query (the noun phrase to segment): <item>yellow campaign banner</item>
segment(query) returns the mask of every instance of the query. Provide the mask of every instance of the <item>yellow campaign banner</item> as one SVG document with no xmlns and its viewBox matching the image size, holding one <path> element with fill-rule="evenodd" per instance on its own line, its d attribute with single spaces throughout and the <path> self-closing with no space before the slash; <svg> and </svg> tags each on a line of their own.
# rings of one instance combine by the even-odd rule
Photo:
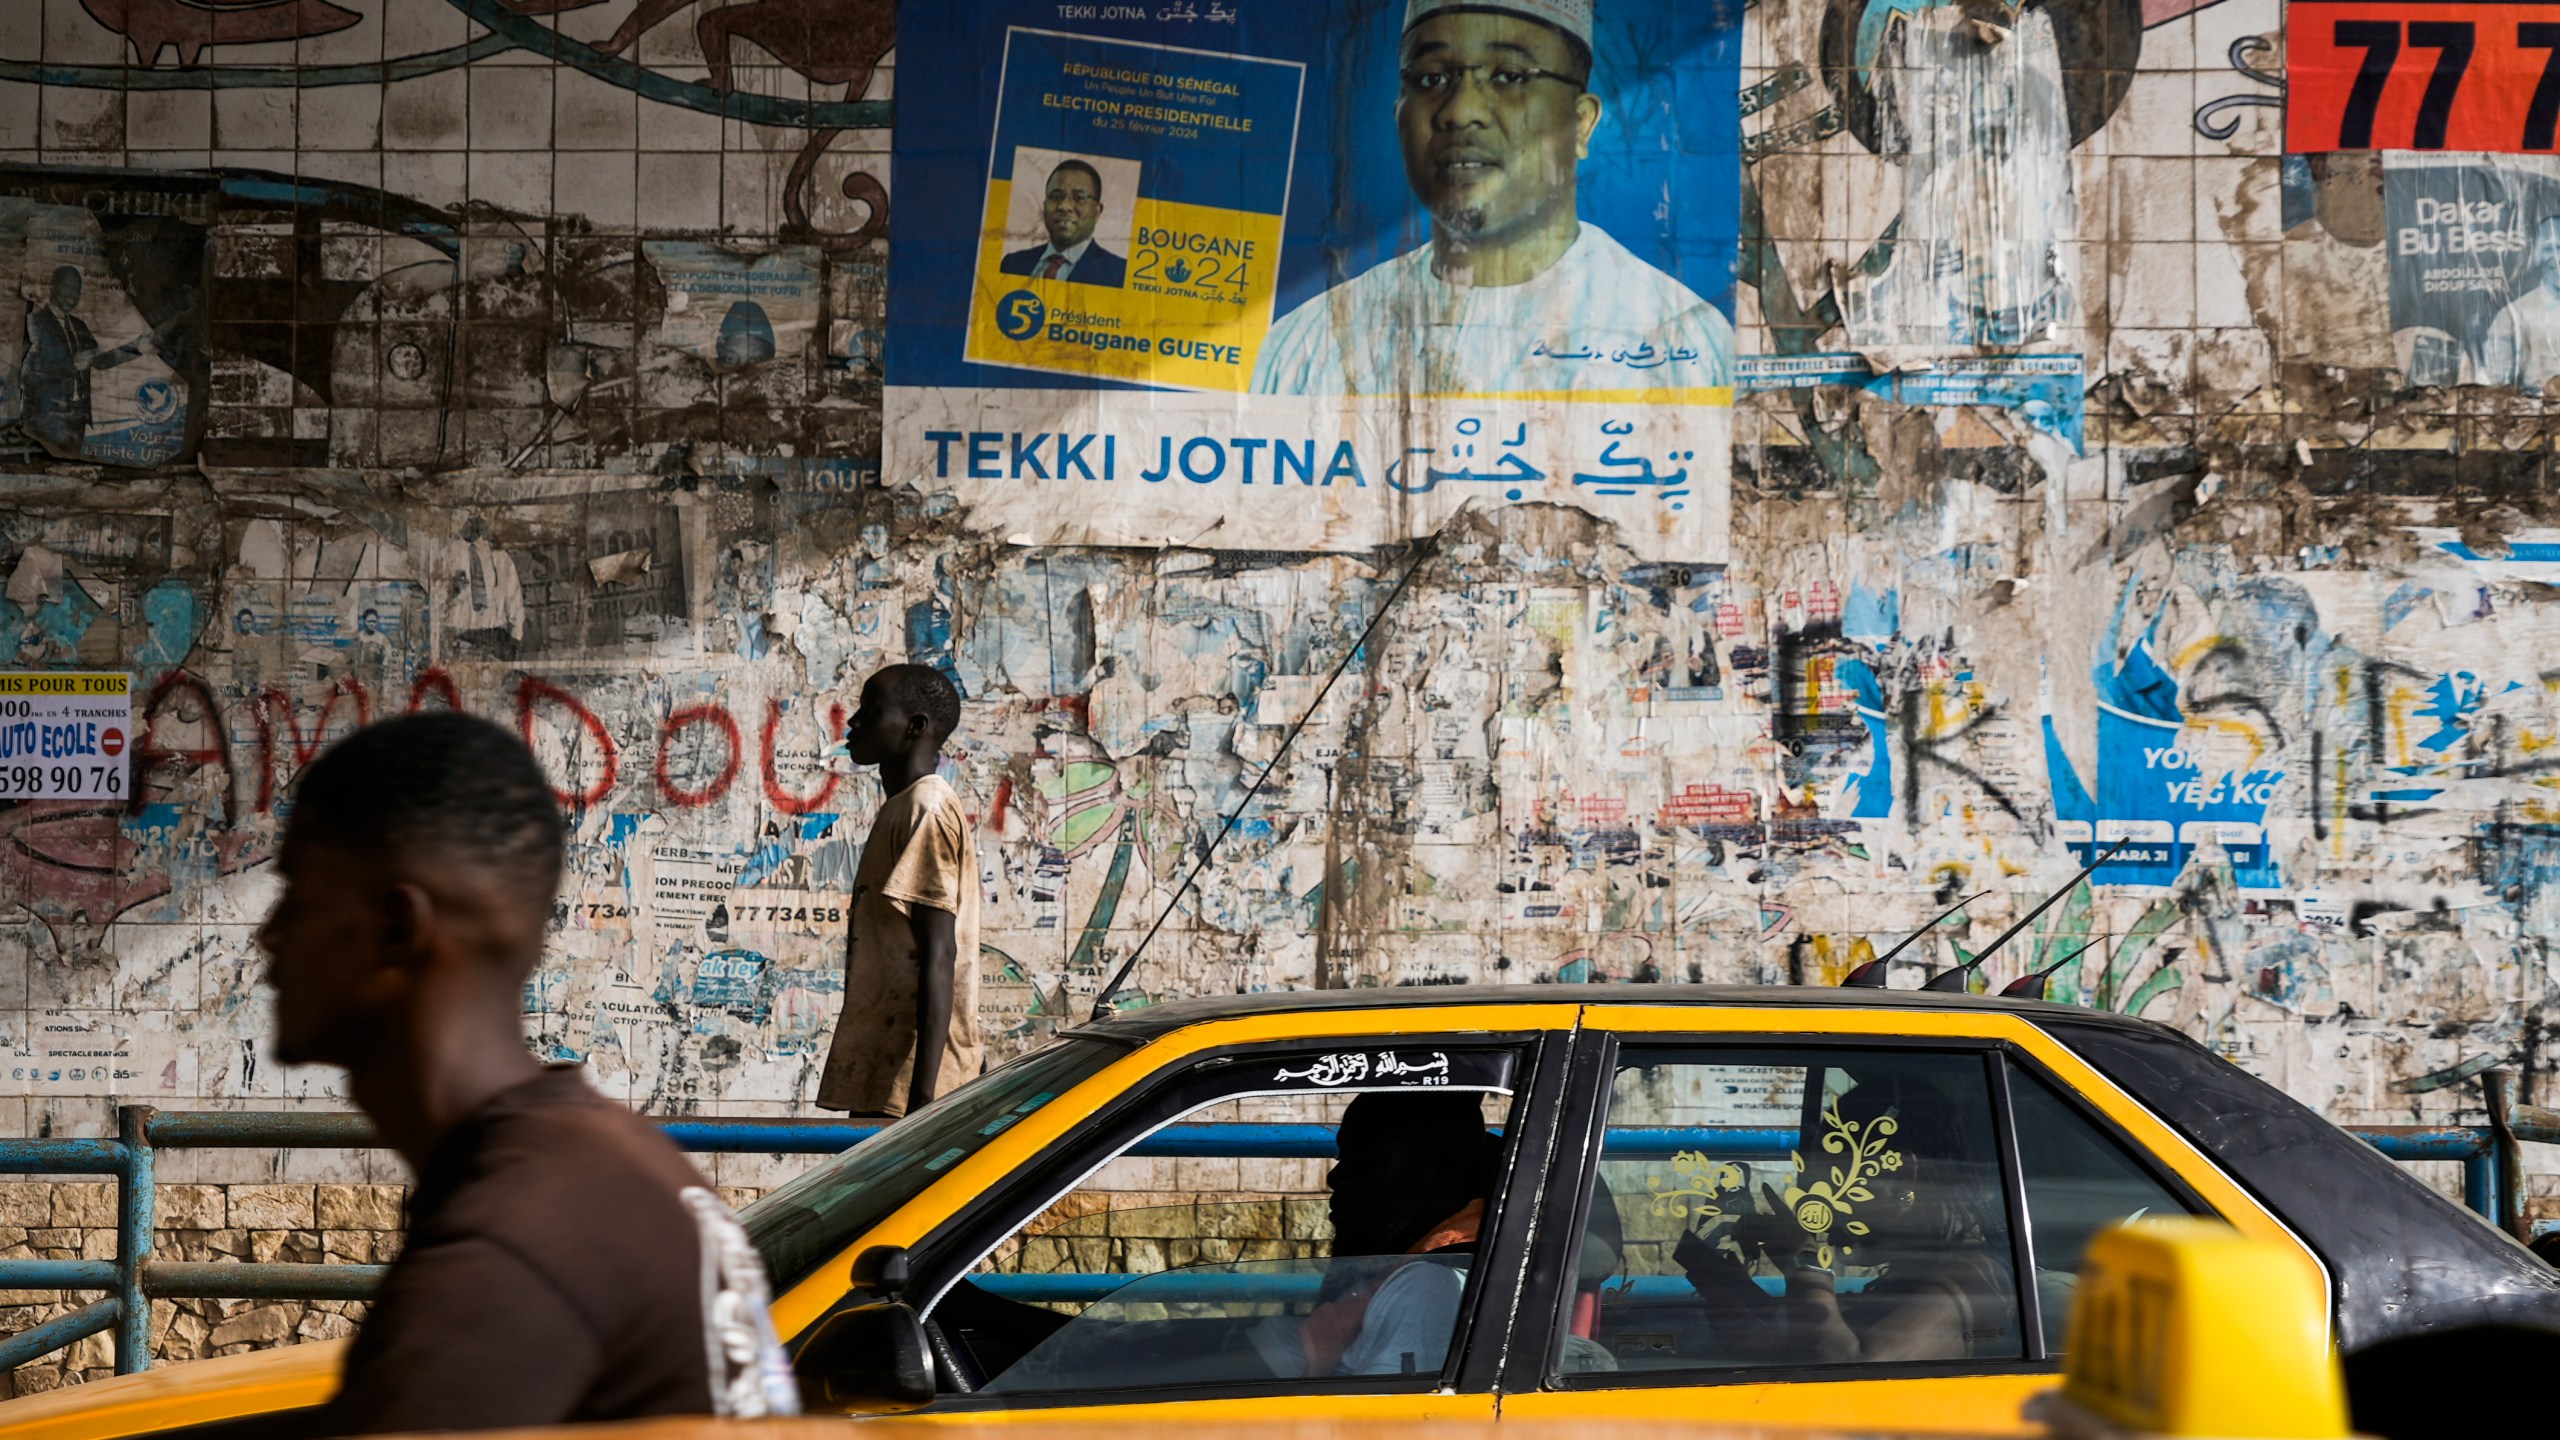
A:
<svg viewBox="0 0 2560 1440">
<path fill-rule="evenodd" d="M 1004 271 L 1005 261 L 1019 235 L 1005 221 L 1019 206 L 1011 180 L 990 181 L 976 276 L 985 303 L 972 305 L 967 357 L 972 362 L 1193 390 L 1244 391 L 1270 320 L 1282 226 L 1280 216 L 1145 199 L 1133 203 L 1132 243 L 1121 285 L 1106 287 Z"/>
</svg>

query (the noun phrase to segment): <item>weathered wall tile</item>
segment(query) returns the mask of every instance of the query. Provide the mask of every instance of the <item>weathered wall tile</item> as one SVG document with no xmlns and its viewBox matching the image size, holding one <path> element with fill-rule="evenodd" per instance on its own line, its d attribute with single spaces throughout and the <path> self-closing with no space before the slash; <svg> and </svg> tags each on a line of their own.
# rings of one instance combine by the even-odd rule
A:
<svg viewBox="0 0 2560 1440">
<path fill-rule="evenodd" d="M 1455 526 L 1133 972 L 1146 996 L 1459 982 L 1830 981 L 1970 890 L 1994 892 L 1907 953 L 1900 985 L 1984 942 L 2115 835 L 2160 845 L 1985 966 L 1994 983 L 2054 963 L 2057 996 L 2177 1024 L 2342 1120 L 2477 1120 L 2481 1064 L 2512 1064 L 2547 1099 L 2555 865 L 2540 758 L 2559 730 L 2546 377 L 2490 356 L 2494 307 L 2436 324 L 2410 257 L 2431 182 L 2399 156 L 2282 154 L 2274 0 L 2229 0 L 2117 34 L 2080 5 L 2046 4 L 2067 112 L 2011 158 L 1896 149 L 1870 77 L 1824 59 L 1824 6 L 1770 0 L 1746 24 L 1740 349 L 1751 362 L 1853 356 L 1806 388 L 1747 389 L 1735 407 L 1730 565 L 1659 566 L 1580 510 L 1512 507 Z M 134 807 L 111 814 L 0 803 L 0 1085 L 10 1131 L 110 1134 L 110 1103 L 348 1106 L 335 1079 L 273 1064 L 255 942 L 292 781 L 322 745 L 368 719 L 446 703 L 522 725 L 573 806 L 569 873 L 525 1019 L 534 1046 L 650 1112 L 805 1113 L 841 997 L 842 909 L 877 787 L 829 752 L 862 676 L 893 660 L 940 666 L 968 697 L 947 768 L 975 809 L 988 912 L 979 972 L 993 1050 L 1008 1055 L 1085 1013 L 1378 605 L 1406 554 L 1030 546 L 955 495 L 880 485 L 887 242 L 887 134 L 751 123 L 511 50 L 389 81 L 329 69 L 430 55 L 482 33 L 455 8 L 420 2 L 303 39 L 307 84 L 186 90 L 0 81 L 0 186 L 55 250 L 0 231 L 0 375 L 25 368 L 28 320 L 71 252 L 108 366 L 77 435 L 0 417 L 0 669 L 121 669 L 136 678 Z M 403 1177 L 387 1155 L 164 1155 L 163 1243 L 191 1257 L 385 1257 Z M 1911 315 L 2021 276 L 1911 259 L 1915 206 L 1983 207 L 1973 245 L 2049 257 L 2050 335 L 2030 346 L 1909 344 Z M 0 6 L 0 58 L 113 71 L 229 63 L 223 47 L 147 55 L 79 5 Z M 0 1184 L 0 1232 L 35 1253 L 82 1254 L 113 1224 L 98 1187 Z M 169 1354 L 338 1333 L 339 1310 L 185 1305 L 162 1322 Z M 1279 1185 L 1282 1168 L 1133 1160 L 1113 1181 L 1134 1196 Z M 739 41 L 729 93 L 833 101 L 849 83 Z M 712 86 L 692 11 L 622 42 L 654 76 Z M 1926 388 L 1975 360 L 2059 364 L 2049 387 L 1991 403 Z M 2547 165 L 2452 158 L 2521 197 L 2500 235 L 2560 206 Z M 706 1167 L 742 1198 L 801 1162 L 735 1157 Z M 545 21 L 602 45 L 627 11 Z M 18 1374 L 22 1392 L 94 1369 L 80 1357 Z M 1192 1233 L 1118 1237 L 1194 1256 Z"/>
</svg>

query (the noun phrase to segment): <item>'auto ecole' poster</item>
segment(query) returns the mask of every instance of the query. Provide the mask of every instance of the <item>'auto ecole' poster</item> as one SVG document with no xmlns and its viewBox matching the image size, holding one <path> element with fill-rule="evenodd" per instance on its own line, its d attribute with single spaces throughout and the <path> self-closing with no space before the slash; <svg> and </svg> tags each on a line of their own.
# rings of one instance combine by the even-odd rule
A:
<svg viewBox="0 0 2560 1440">
<path fill-rule="evenodd" d="M 1740 0 L 1164 0 L 1143 4 L 911 4 L 901 6 L 884 478 L 953 494 L 979 522 L 1033 542 L 1352 550 L 1429 533 L 1464 505 L 1570 504 L 1603 517 L 1645 558 L 1714 563 L 1726 555 L 1738 194 Z"/>
</svg>

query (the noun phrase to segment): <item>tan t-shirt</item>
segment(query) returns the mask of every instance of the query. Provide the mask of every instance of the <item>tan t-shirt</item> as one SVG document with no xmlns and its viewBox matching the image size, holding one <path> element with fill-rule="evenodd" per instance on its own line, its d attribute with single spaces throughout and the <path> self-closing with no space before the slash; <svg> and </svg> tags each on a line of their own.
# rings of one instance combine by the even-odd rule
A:
<svg viewBox="0 0 2560 1440">
<path fill-rule="evenodd" d="M 918 961 L 908 914 L 917 905 L 945 910 L 955 916 L 955 967 L 951 1026 L 937 1081 L 936 1094 L 947 1094 L 980 1073 L 983 1057 L 977 1016 L 980 886 L 969 822 L 956 791 L 937 775 L 927 775 L 883 803 L 863 850 L 855 879 L 844 1001 L 816 1100 L 818 1107 L 864 1114 L 904 1115 L 914 1067 Z"/>
</svg>

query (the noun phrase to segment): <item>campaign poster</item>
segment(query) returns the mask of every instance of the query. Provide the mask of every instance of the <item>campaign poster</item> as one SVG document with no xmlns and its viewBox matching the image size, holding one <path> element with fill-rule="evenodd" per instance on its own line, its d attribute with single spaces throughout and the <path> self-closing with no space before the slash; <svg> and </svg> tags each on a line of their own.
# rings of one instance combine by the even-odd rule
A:
<svg viewBox="0 0 2560 1440">
<path fill-rule="evenodd" d="M 812 247 L 786 247 L 772 254 L 748 259 L 700 242 L 652 241 L 642 247 L 667 292 L 663 319 L 655 329 L 655 340 L 708 362 L 720 373 L 731 373 L 780 359 L 790 361 L 803 357 L 819 320 L 823 288 L 818 252 Z"/>
<path fill-rule="evenodd" d="M 2414 386 L 2485 384 L 2539 392 L 2560 370 L 2560 164 L 2542 157 L 2426 156 L 2394 152 L 2383 157 L 2390 314 L 2396 358 Z"/>
<path fill-rule="evenodd" d="M 1741 0 L 1168 0 L 1146 4 L 910 4 L 901 6 L 899 122 L 892 165 L 900 232 L 889 263 L 884 480 L 952 494 L 981 523 L 1033 543 L 1354 550 L 1428 534 L 1468 507 L 1571 504 L 1604 519 L 1644 559 L 1715 564 L 1726 559 L 1737 227 Z"/>
<path fill-rule="evenodd" d="M 58 458 L 132 467 L 163 464 L 182 453 L 187 438 L 190 395 L 169 356 L 189 318 L 182 307 L 157 327 L 147 319 L 128 290 L 95 216 L 85 209 L 0 196 L 0 419 Z M 128 242 L 122 256 L 130 264 L 144 247 Z"/>
<path fill-rule="evenodd" d="M 1835 270 L 1831 284 L 1850 345 L 1865 356 L 1968 356 L 1986 348 L 2050 347 L 2062 343 L 2076 325 L 2078 213 L 2074 177 L 2073 62 L 2057 6 L 2022 6 L 2004 21 L 1999 43 L 1984 43 L 1980 14 L 1964 6 L 1879 2 L 1854 23 L 1856 69 L 1876 104 L 1874 147 L 1893 156 L 1900 202 L 1889 243 L 1878 243 L 1859 264 Z"/>
</svg>

